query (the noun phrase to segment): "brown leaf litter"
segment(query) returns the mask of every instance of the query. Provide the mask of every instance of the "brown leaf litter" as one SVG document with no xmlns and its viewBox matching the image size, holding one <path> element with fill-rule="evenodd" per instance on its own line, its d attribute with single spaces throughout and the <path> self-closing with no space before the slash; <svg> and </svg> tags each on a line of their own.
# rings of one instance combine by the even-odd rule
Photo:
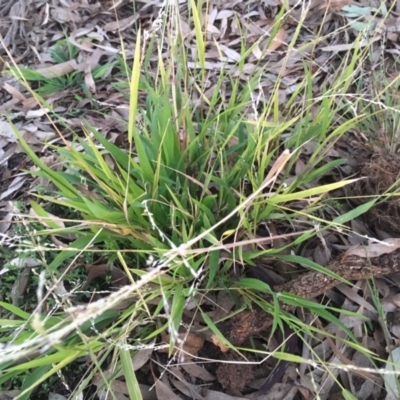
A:
<svg viewBox="0 0 400 400">
<path fill-rule="evenodd" d="M 138 26 L 150 29 L 164 2 L 137 2 L 105 0 L 96 2 L 83 0 L 55 2 L 2 0 L 0 4 L 1 71 L 12 65 L 11 57 L 20 65 L 31 68 L 48 77 L 62 77 L 73 72 L 82 72 L 92 99 L 79 87 L 65 89 L 57 93 L 42 95 L 46 101 L 62 119 L 65 125 L 51 123 L 48 119 L 48 111 L 40 108 L 30 92 L 5 72 L 0 79 L 0 112 L 6 113 L 36 152 L 50 165 L 57 166 L 57 160 L 52 159 L 44 143 L 59 140 L 59 132 L 67 139 L 71 133 L 64 126 L 80 131 L 82 115 L 112 142 L 124 147 L 128 109 L 128 98 L 115 89 L 114 82 L 124 82 L 126 77 L 109 74 L 97 81 L 92 74 L 95 67 L 115 62 L 123 41 L 128 63 L 132 62 Z M 386 46 L 387 54 L 398 54 L 399 48 L 397 41 L 400 30 L 396 17 L 384 20 L 379 13 L 355 16 L 345 6 L 378 6 L 372 1 L 363 3 L 343 0 L 331 1 L 319 0 L 311 2 L 307 10 L 295 0 L 286 3 L 284 23 L 271 38 L 281 1 L 210 1 L 202 17 L 208 23 L 205 30 L 206 66 L 209 72 L 206 93 L 193 93 L 193 98 L 212 97 L 222 69 L 243 82 L 256 72 L 260 72 L 259 85 L 253 96 L 269 99 L 279 76 L 279 103 L 282 108 L 304 79 L 304 64 L 309 65 L 313 75 L 312 87 L 314 96 L 318 97 L 326 81 L 331 79 L 342 60 L 338 53 L 352 47 L 359 23 L 369 36 L 372 54 L 380 54 L 381 46 Z M 184 346 L 175 350 L 176 361 L 183 354 L 190 354 L 187 364 L 171 367 L 169 374 L 150 359 L 152 350 L 135 370 L 140 378 L 140 389 L 147 398 L 160 399 L 185 397 L 212 400 L 239 398 L 263 387 L 270 371 L 264 364 L 255 366 L 250 353 L 245 353 L 247 358 L 227 350 L 226 344 L 211 334 L 204 339 L 194 328 L 182 337 Z M 331 300 L 371 317 L 376 322 L 374 306 L 358 292 L 369 293 L 363 279 L 397 272 L 398 251 L 367 260 L 354 253 L 328 262 L 330 256 L 312 249 L 312 256 L 325 261 L 321 263 L 347 279 L 356 281 L 356 288 L 349 288 L 336 280 L 313 271 L 275 287 L 277 291 L 294 293 L 309 299 L 325 294 Z M 8 121 L 0 119 L 0 233 L 7 234 L 15 209 L 9 201 L 23 198 L 29 183 L 33 192 L 41 181 L 28 181 L 20 170 L 29 166 L 16 144 L 16 140 Z M 332 397 L 339 391 L 329 373 L 340 377 L 360 399 L 373 392 L 379 386 L 367 387 L 369 381 L 352 372 L 307 370 L 307 364 L 300 364 L 297 371 L 288 367 L 284 372 L 287 384 L 276 384 L 271 394 L 289 399 L 293 397 L 312 398 L 318 384 L 320 398 Z M 396 191 L 400 165 L 398 158 L 387 156 L 362 160 L 358 173 L 366 178 L 352 186 L 350 196 L 357 205 L 362 202 L 362 196 L 382 194 L 390 187 Z M 258 308 L 240 313 L 220 327 L 231 341 L 237 344 L 245 342 L 250 336 L 261 349 L 266 343 L 264 330 L 271 324 L 271 316 Z M 390 197 L 371 209 L 364 220 L 366 228 L 386 233 L 389 237 L 398 235 L 400 210 L 397 197 Z M 328 338 L 308 338 L 310 346 L 322 360 L 370 368 L 369 361 Z M 113 288 L 126 284 L 128 280 L 122 270 L 112 268 L 107 264 L 86 264 L 88 277 L 83 290 L 91 289 L 96 278 L 106 279 L 110 273 Z M 382 358 L 387 356 L 382 344 L 382 333 L 376 323 L 371 337 L 363 337 L 361 323 L 341 316 L 342 323 L 357 334 L 367 348 L 373 348 Z M 64 39 L 75 45 L 79 52 L 73 60 L 57 63 L 49 57 L 49 51 L 57 41 Z M 187 20 L 189 11 L 186 2 L 179 2 L 179 20 L 186 46 L 195 48 L 195 32 Z M 378 278 L 375 285 L 386 295 L 384 303 L 388 313 L 394 313 L 399 302 L 395 290 Z M 214 301 L 220 306 L 209 312 L 216 320 L 225 319 L 239 299 L 223 299 L 221 293 Z M 127 383 L 117 378 L 111 388 L 118 398 L 128 398 Z M 14 288 L 13 298 L 20 296 L 26 285 L 22 274 Z M 395 316 L 389 324 L 395 341 L 399 342 L 400 333 Z M 237 65 L 243 46 L 250 50 L 241 71 Z M 188 69 L 193 71 L 198 67 L 195 52 L 189 52 Z M 329 333 L 341 334 L 336 325 L 318 322 Z M 150 56 L 150 74 L 157 70 L 158 53 Z M 224 83 L 221 87 L 221 95 L 227 100 L 230 96 L 230 86 Z M 171 56 L 167 50 L 169 38 L 165 38 L 161 56 L 165 59 Z M 295 165 L 298 174 L 307 166 L 307 157 Z M 209 361 L 199 365 L 205 359 L 230 361 L 218 367 Z M 291 43 L 300 22 L 303 26 L 295 42 Z M 92 385 L 104 384 L 103 378 L 97 376 Z M 282 310 L 293 311 L 287 305 L 281 304 Z M 156 392 L 149 390 L 155 382 Z M 343 294 L 347 300 L 339 302 Z M 396 282 L 396 274 L 390 277 Z"/>
</svg>

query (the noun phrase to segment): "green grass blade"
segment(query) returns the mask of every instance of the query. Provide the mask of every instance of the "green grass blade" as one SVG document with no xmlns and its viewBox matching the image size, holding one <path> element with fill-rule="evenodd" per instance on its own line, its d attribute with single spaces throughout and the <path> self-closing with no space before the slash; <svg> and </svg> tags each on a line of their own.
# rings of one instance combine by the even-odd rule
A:
<svg viewBox="0 0 400 400">
<path fill-rule="evenodd" d="M 14 132 L 18 139 L 21 146 L 32 160 L 36 163 L 35 164 L 41 168 L 41 170 L 45 172 L 50 180 L 62 191 L 62 193 L 68 197 L 73 197 L 77 195 L 77 191 L 67 180 L 62 177 L 62 175 L 54 171 L 50 168 L 36 156 L 35 152 L 30 148 L 29 144 L 25 141 L 20 133 L 11 121 L 9 121 L 10 125 L 11 125 Z"/>
<path fill-rule="evenodd" d="M 137 400 L 142 400 L 143 398 L 140 389 L 133 366 L 132 361 L 131 354 L 129 350 L 125 348 L 120 348 L 119 352 L 120 354 L 121 366 L 125 379 L 130 398 Z"/>
</svg>

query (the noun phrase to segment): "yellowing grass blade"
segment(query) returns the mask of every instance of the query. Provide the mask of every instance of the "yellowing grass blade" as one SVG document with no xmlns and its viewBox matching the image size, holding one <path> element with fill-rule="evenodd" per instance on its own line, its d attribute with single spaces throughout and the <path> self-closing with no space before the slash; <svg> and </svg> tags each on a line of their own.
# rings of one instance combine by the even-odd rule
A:
<svg viewBox="0 0 400 400">
<path fill-rule="evenodd" d="M 346 180 L 330 184 L 320 186 L 302 191 L 297 192 L 288 194 L 279 194 L 272 197 L 267 200 L 271 203 L 276 204 L 296 200 L 302 199 L 326 193 L 330 191 L 335 190 L 344 186 L 358 181 L 358 179 L 354 179 L 350 180 Z"/>
<path fill-rule="evenodd" d="M 138 100 L 139 83 L 141 70 L 141 37 L 140 30 L 138 30 L 133 64 L 131 80 L 130 85 L 130 101 L 129 112 L 128 135 L 128 140 L 131 145 L 132 142 L 135 122 Z"/>
<path fill-rule="evenodd" d="M 196 3 L 194 0 L 190 0 L 191 6 L 191 8 L 193 16 L 193 20 L 195 28 L 196 44 L 199 61 L 200 65 L 203 70 L 205 69 L 205 47 L 202 30 L 201 23 L 200 15 L 199 14 Z"/>
</svg>

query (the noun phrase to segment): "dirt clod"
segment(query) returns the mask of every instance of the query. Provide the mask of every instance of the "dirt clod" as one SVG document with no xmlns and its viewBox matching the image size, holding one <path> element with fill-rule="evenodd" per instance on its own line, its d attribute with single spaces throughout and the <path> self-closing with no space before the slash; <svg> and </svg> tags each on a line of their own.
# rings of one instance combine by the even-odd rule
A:
<svg viewBox="0 0 400 400">
<path fill-rule="evenodd" d="M 355 183 L 353 189 L 353 195 L 359 197 L 361 202 L 367 202 L 377 195 L 381 195 L 388 191 L 392 193 L 398 190 L 400 186 L 399 180 L 400 176 L 400 157 L 396 155 L 388 155 L 384 157 L 381 155 L 374 155 L 369 162 L 363 164 L 360 169 L 360 176 L 365 177 Z M 400 234 L 400 198 L 397 196 L 393 196 L 377 204 L 367 212 L 366 218 L 369 223 L 370 228 L 376 228 L 394 235 Z"/>
<path fill-rule="evenodd" d="M 240 395 L 240 392 L 245 388 L 246 384 L 254 378 L 253 366 L 251 364 L 245 363 L 243 359 L 237 353 L 229 352 L 224 356 L 227 361 L 235 361 L 238 363 L 231 363 L 221 364 L 217 369 L 216 373 L 218 381 L 225 390 L 234 395 Z"/>
</svg>

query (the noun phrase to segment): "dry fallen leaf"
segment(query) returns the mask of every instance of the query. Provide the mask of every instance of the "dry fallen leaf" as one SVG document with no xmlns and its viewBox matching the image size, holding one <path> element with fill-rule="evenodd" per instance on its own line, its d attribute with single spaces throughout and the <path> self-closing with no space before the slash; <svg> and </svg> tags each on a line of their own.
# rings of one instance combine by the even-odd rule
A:
<svg viewBox="0 0 400 400">
<path fill-rule="evenodd" d="M 181 400 L 181 398 L 174 393 L 172 389 L 163 382 L 161 380 L 157 379 L 155 383 L 155 387 L 157 395 L 158 400 Z"/>
<path fill-rule="evenodd" d="M 5 82 L 3 88 L 5 90 L 15 98 L 21 101 L 25 101 L 26 100 L 26 96 L 21 93 L 18 89 Z"/>
<path fill-rule="evenodd" d="M 8 230 L 11 224 L 12 218 L 13 218 L 13 214 L 18 212 L 18 210 L 15 205 L 14 202 L 8 202 L 6 206 L 5 207 L 0 209 L 0 215 L 4 215 L 3 216 L 0 221 L 0 234 L 5 234 Z"/>
<path fill-rule="evenodd" d="M 319 50 L 333 52 L 338 52 L 347 51 L 354 48 L 363 48 L 371 45 L 375 42 L 381 40 L 381 36 L 377 34 L 377 36 L 373 38 L 368 41 L 363 39 L 359 42 L 356 43 L 340 44 L 328 46 L 322 48 Z"/>
<path fill-rule="evenodd" d="M 95 264 L 85 264 L 84 266 L 86 270 L 88 276 L 86 281 L 81 290 L 86 290 L 94 279 L 99 278 L 106 278 L 107 276 L 111 276 L 111 280 L 112 288 L 119 288 L 125 286 L 128 282 L 128 278 L 124 272 L 118 268 L 105 264 L 93 265 Z"/>
<path fill-rule="evenodd" d="M 239 62 L 241 58 L 241 55 L 236 51 L 224 45 L 220 44 L 219 43 L 219 47 L 222 51 L 228 58 L 230 61 Z"/>
<path fill-rule="evenodd" d="M 93 377 L 92 384 L 96 386 L 100 389 L 97 394 L 99 399 L 110 400 L 110 390 L 113 394 L 112 398 L 120 400 L 129 400 L 129 393 L 126 382 L 123 382 L 115 379 L 110 382 L 105 383 L 103 374 L 98 373 Z M 139 386 L 143 400 L 158 400 L 156 394 L 154 390 L 150 390 L 151 388 L 146 385 L 139 384 Z M 108 385 L 110 389 L 102 389 Z"/>
<path fill-rule="evenodd" d="M 80 23 L 82 22 L 82 19 L 79 14 L 75 13 L 72 9 L 70 9 L 63 7 L 54 7 L 51 11 L 51 15 L 55 20 L 61 24 L 64 24 L 69 22 Z"/>
<path fill-rule="evenodd" d="M 247 398 L 233 396 L 220 392 L 212 390 L 208 390 L 203 398 L 205 400 L 248 400 L 249 398 L 250 397 L 245 397 Z M 257 396 L 257 400 L 263 400 L 263 398 L 259 396 L 258 398 Z M 265 397 L 264 400 L 269 400 L 270 398 Z"/>
<path fill-rule="evenodd" d="M 85 68 L 84 67 L 83 65 L 78 65 L 78 63 L 74 59 L 65 62 L 49 66 L 50 67 L 41 68 L 36 70 L 36 72 L 41 74 L 42 75 L 46 78 L 50 78 L 59 77 L 63 76 L 75 71 L 81 71 Z"/>
<path fill-rule="evenodd" d="M 360 245 L 353 246 L 348 249 L 342 258 L 344 259 L 349 256 L 354 255 L 360 257 L 366 258 L 370 258 L 377 257 L 383 254 L 388 254 L 393 252 L 400 248 L 400 238 L 391 238 L 383 240 L 379 243 L 373 243 L 366 246 Z"/>
<path fill-rule="evenodd" d="M 205 382 L 209 382 L 213 381 L 217 378 L 209 372 L 203 367 L 198 364 L 194 363 L 188 363 L 186 364 L 182 364 L 181 367 L 184 370 L 190 375 L 194 377 L 198 378 Z"/>
<path fill-rule="evenodd" d="M 210 339 L 213 344 L 220 348 L 221 352 L 226 353 L 229 349 L 215 334 L 211 335 Z"/>
<path fill-rule="evenodd" d="M 116 31 L 121 32 L 128 28 L 132 26 L 139 16 L 139 14 L 136 14 L 132 16 L 128 16 L 127 18 L 121 19 L 107 23 L 102 27 L 106 32 L 112 31 L 112 32 Z"/>
<path fill-rule="evenodd" d="M 375 307 L 364 298 L 357 293 L 358 289 L 357 285 L 353 288 L 345 284 L 341 284 L 336 287 L 336 289 L 342 292 L 347 298 L 349 300 L 374 313 L 377 313 Z"/>
<path fill-rule="evenodd" d="M 339 11 L 341 8 L 352 3 L 352 0 L 322 0 L 316 7 L 317 10 L 325 10 L 330 8 L 331 9 Z"/>
<path fill-rule="evenodd" d="M 6 140 L 6 143 L 11 142 L 16 142 L 17 138 L 12 127 L 9 122 L 4 120 L 0 120 L 0 138 Z"/>
<path fill-rule="evenodd" d="M 132 358 L 132 364 L 134 371 L 138 370 L 144 365 L 145 365 L 150 358 L 152 353 L 153 353 L 153 348 L 151 347 L 155 342 L 154 340 L 153 342 L 148 344 L 148 348 L 138 350 Z"/>
<path fill-rule="evenodd" d="M 200 395 L 201 391 L 201 386 L 197 386 L 192 384 L 190 384 L 185 380 L 183 376 L 179 376 L 179 380 L 177 379 L 172 379 L 170 380 L 173 386 L 177 389 L 185 396 L 194 400 L 203 400 L 203 397 Z"/>
<path fill-rule="evenodd" d="M 27 179 L 27 176 L 16 176 L 9 186 L 8 189 L 1 193 L 0 198 L 1 201 L 11 195 L 17 191 L 22 188 Z"/>
<path fill-rule="evenodd" d="M 357 373 L 349 371 L 347 373 L 350 384 L 351 392 L 358 399 L 365 399 L 369 398 L 378 399 L 380 396 L 382 383 L 382 378 L 379 376 L 362 372 Z M 373 369 L 374 367 L 369 358 L 365 354 L 360 351 L 356 351 L 354 354 L 350 363 L 354 366 L 360 367 L 360 369 Z"/>
<path fill-rule="evenodd" d="M 204 343 L 204 339 L 194 334 L 190 333 L 179 333 L 178 337 L 176 341 L 176 345 L 174 350 L 174 354 L 179 360 L 188 361 L 192 359 L 192 357 L 196 356 L 198 351 L 203 347 Z M 169 343 L 170 339 L 170 335 L 166 335 L 162 340 Z M 166 348 L 158 350 L 163 353 L 168 353 L 170 349 Z"/>
<path fill-rule="evenodd" d="M 28 119 L 39 118 L 45 115 L 47 115 L 50 110 L 47 108 L 40 108 L 36 110 L 29 110 L 26 114 L 25 116 L 27 120 Z M 36 103 L 36 99 L 32 99 L 35 101 Z"/>
<path fill-rule="evenodd" d="M 285 39 L 287 38 L 287 34 L 284 28 L 280 28 L 270 43 L 267 49 L 266 48 L 267 54 L 276 50 L 285 43 Z"/>
</svg>

